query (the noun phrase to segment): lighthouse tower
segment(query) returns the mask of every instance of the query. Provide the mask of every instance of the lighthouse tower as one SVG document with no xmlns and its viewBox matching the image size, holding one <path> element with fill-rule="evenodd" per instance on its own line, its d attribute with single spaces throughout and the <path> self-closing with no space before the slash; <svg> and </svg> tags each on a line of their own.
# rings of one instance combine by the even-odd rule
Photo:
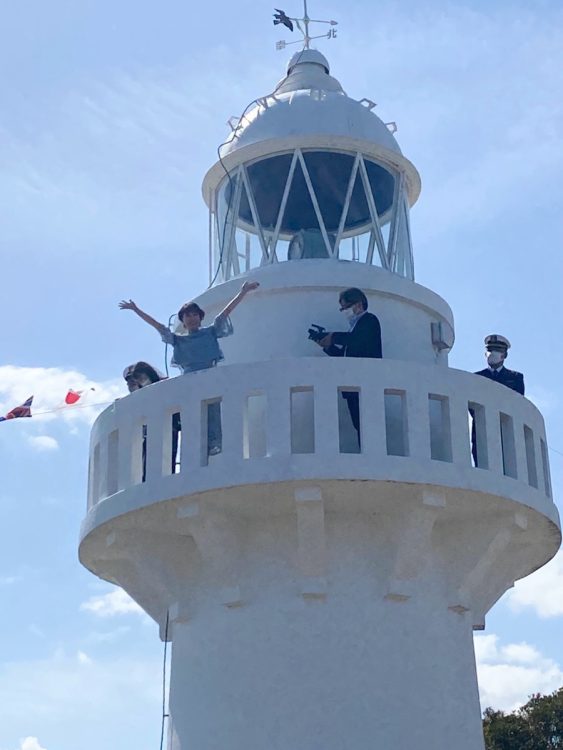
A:
<svg viewBox="0 0 563 750">
<path fill-rule="evenodd" d="M 392 126 L 376 117 L 373 101 L 348 97 L 321 53 L 307 46 L 292 57 L 283 80 L 235 121 L 218 163 L 204 176 L 203 193 L 209 210 L 210 286 L 196 301 L 212 319 L 248 277 L 261 284 L 233 314 L 234 335 L 224 342 L 225 364 L 149 386 L 115 402 L 98 417 L 91 435 L 88 508 L 81 532 L 80 560 L 93 573 L 124 588 L 160 626 L 161 637 L 171 641 L 168 749 L 180 750 L 479 750 L 483 747 L 472 632 L 484 628 L 486 612 L 511 585 L 553 558 L 560 544 L 559 518 L 552 500 L 543 416 L 523 396 L 490 380 L 448 367 L 448 352 L 454 341 L 453 316 L 445 300 L 415 282 L 409 211 L 421 192 L 419 174 L 397 145 Z M 306 335 L 312 322 L 333 330 L 347 330 L 337 305 L 340 290 L 361 287 L 382 326 L 383 359 L 329 358 Z M 223 439 L 222 453 L 208 457 L 207 418 L 209 405 L 220 401 Z M 344 392 L 358 393 L 361 446 L 348 412 Z M 182 428 L 177 470 L 172 474 L 172 432 L 179 413 Z M 477 466 L 472 462 L 469 411 L 474 419 Z"/>
</svg>

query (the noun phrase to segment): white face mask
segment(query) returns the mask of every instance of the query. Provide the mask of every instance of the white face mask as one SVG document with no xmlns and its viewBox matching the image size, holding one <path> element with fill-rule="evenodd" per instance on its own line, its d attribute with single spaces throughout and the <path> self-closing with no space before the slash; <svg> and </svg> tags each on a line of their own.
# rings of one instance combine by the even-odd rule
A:
<svg viewBox="0 0 563 750">
<path fill-rule="evenodd" d="M 348 321 L 350 321 L 355 317 L 355 313 L 352 307 L 351 307 L 342 311 L 342 313 Z"/>
<path fill-rule="evenodd" d="M 496 368 L 500 366 L 504 361 L 505 355 L 499 351 L 486 351 L 486 356 L 487 364 L 491 367 Z"/>
</svg>

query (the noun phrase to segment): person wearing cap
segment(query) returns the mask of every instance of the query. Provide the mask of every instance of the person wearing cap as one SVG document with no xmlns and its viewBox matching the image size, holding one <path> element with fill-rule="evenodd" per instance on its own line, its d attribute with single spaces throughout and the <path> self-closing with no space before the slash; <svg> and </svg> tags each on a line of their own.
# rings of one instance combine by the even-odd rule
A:
<svg viewBox="0 0 563 750">
<path fill-rule="evenodd" d="M 499 383 L 523 395 L 525 394 L 524 378 L 522 373 L 508 369 L 504 365 L 509 349 L 511 345 L 508 339 L 503 336 L 496 334 L 492 334 L 485 337 L 485 355 L 488 367 L 475 373 Z"/>
<path fill-rule="evenodd" d="M 142 361 L 138 361 L 126 367 L 123 372 L 123 377 L 130 393 L 148 385 L 156 383 L 168 378 L 147 362 Z"/>
<path fill-rule="evenodd" d="M 524 378 L 522 373 L 516 371 L 510 370 L 504 366 L 508 351 L 511 345 L 507 338 L 498 334 L 492 334 L 485 337 L 485 355 L 487 363 L 487 368 L 474 373 L 499 383 L 523 395 L 525 394 Z M 478 467 L 478 459 L 477 442 L 474 411 L 470 408 L 470 413 L 472 418 L 471 435 L 471 450 L 475 467 Z"/>
<path fill-rule="evenodd" d="M 212 325 L 202 326 L 205 313 L 196 302 L 185 303 L 177 313 L 181 326 L 181 334 L 171 332 L 167 327 L 139 308 L 133 300 L 122 300 L 119 304 L 120 309 L 132 311 L 160 334 L 163 341 L 173 347 L 172 364 L 180 368 L 183 374 L 188 374 L 214 367 L 225 358 L 218 343 L 218 338 L 227 337 L 233 333 L 233 327 L 229 315 L 240 303 L 248 293 L 259 286 L 259 282 L 245 281 L 239 292 L 216 317 Z M 208 455 L 216 455 L 222 451 L 222 440 L 220 406 L 220 402 L 211 402 L 208 407 Z"/>
<path fill-rule="evenodd" d="M 366 295 L 359 288 L 348 288 L 339 294 L 339 308 L 348 323 L 348 331 L 327 333 L 318 343 L 326 354 L 330 356 L 369 358 L 382 358 L 381 326 L 377 316 L 368 311 L 368 301 Z M 358 436 L 358 441 L 361 448 L 359 401 L 359 393 L 352 391 L 343 391 L 342 396 L 346 400 L 352 422 Z"/>
</svg>

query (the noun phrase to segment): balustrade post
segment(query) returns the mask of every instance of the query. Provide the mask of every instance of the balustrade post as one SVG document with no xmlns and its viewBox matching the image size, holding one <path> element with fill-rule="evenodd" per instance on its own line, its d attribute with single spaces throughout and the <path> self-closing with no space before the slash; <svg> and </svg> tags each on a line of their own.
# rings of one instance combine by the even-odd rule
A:
<svg viewBox="0 0 563 750">
<path fill-rule="evenodd" d="M 264 388 L 267 402 L 266 409 L 266 434 L 267 456 L 271 458 L 290 455 L 291 449 L 291 395 L 289 383 L 274 386 L 270 385 Z"/>
<path fill-rule="evenodd" d="M 314 383 L 314 415 L 315 455 L 337 456 L 340 452 L 339 433 L 338 404 L 337 400 L 340 396 L 337 384 L 327 377 L 326 381 Z"/>
<path fill-rule="evenodd" d="M 524 426 L 523 422 L 519 418 L 518 420 L 514 419 L 513 423 L 514 429 L 514 443 L 516 463 L 516 470 L 518 479 L 530 485 L 529 481 L 528 464 L 525 441 Z"/>
<path fill-rule="evenodd" d="M 361 387 L 360 398 L 360 418 L 361 452 L 367 456 L 381 458 L 387 455 L 386 442 L 386 426 L 384 404 L 384 390 L 381 383 L 366 380 Z"/>
<path fill-rule="evenodd" d="M 498 474 L 503 475 L 503 462 L 500 423 L 500 413 L 497 407 L 486 403 L 483 404 L 485 411 L 485 426 L 487 442 L 488 460 L 488 469 L 493 472 Z"/>
<path fill-rule="evenodd" d="M 452 461 L 455 464 L 464 467 L 471 467 L 471 459 L 470 428 L 467 394 L 452 393 L 448 396 L 449 401 L 450 437 L 451 441 Z"/>
<path fill-rule="evenodd" d="M 408 456 L 421 460 L 430 460 L 431 456 L 430 429 L 430 421 L 428 403 L 428 388 L 423 388 L 420 384 L 416 383 L 406 389 L 406 419 Z"/>
<path fill-rule="evenodd" d="M 243 459 L 244 433 L 244 410 L 246 398 L 246 392 L 239 387 L 234 387 L 229 384 L 224 391 L 221 403 L 222 447 L 222 458 L 226 460 L 238 461 Z"/>
<path fill-rule="evenodd" d="M 182 398 L 180 411 L 181 431 L 180 466 L 180 473 L 185 474 L 199 469 L 203 463 L 202 458 L 206 452 L 207 436 L 203 434 L 202 423 L 202 401 L 191 392 L 187 391 Z M 205 449 L 203 444 L 205 441 Z"/>
<path fill-rule="evenodd" d="M 146 459 L 146 481 L 162 478 L 163 474 L 163 440 L 165 429 L 164 417 L 167 409 L 163 406 L 160 411 L 152 413 L 147 420 Z"/>
<path fill-rule="evenodd" d="M 99 448 L 99 478 L 97 483 L 98 485 L 98 501 L 104 499 L 108 496 L 108 459 L 109 455 L 108 446 L 108 435 L 109 433 L 104 430 L 104 432 L 100 439 Z"/>
</svg>

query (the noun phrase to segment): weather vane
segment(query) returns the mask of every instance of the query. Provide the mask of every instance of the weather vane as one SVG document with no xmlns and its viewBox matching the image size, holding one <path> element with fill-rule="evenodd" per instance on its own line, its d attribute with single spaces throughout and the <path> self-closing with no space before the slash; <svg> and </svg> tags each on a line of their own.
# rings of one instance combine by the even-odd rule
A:
<svg viewBox="0 0 563 750">
<path fill-rule="evenodd" d="M 307 4 L 307 0 L 303 0 L 304 8 L 304 13 L 302 18 L 295 18 L 287 16 L 284 11 L 276 8 L 273 21 L 274 25 L 283 25 L 293 32 L 294 24 L 303 36 L 303 39 L 288 42 L 279 40 L 276 44 L 276 50 L 283 50 L 287 45 L 303 43 L 303 49 L 309 49 L 311 40 L 322 38 L 336 38 L 337 34 L 336 29 L 332 28 L 325 34 L 321 34 L 314 36 L 310 36 L 309 31 L 309 24 L 316 23 L 328 24 L 332 27 L 336 26 L 338 22 L 333 20 L 329 20 L 311 19 L 308 15 Z"/>
</svg>

